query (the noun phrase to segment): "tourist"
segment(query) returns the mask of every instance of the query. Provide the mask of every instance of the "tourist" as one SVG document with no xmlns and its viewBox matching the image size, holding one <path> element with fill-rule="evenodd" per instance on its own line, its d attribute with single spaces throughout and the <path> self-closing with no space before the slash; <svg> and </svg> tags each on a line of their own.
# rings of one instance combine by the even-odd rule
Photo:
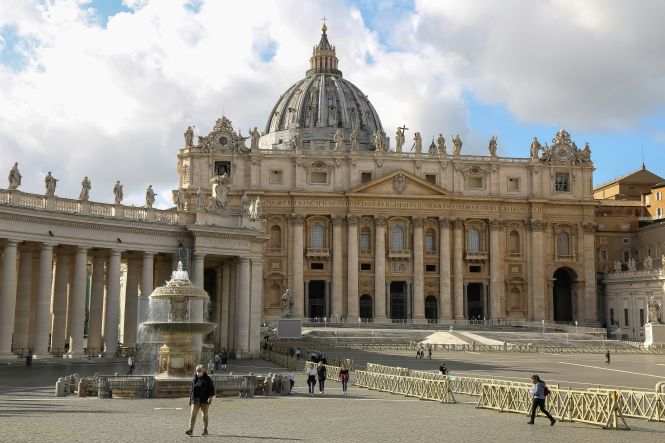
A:
<svg viewBox="0 0 665 443">
<path fill-rule="evenodd" d="M 605 355 L 606 359 L 606 364 L 610 364 L 610 354 L 609 350 L 608 350 Z"/>
<path fill-rule="evenodd" d="M 220 366 L 221 360 L 219 353 L 216 353 L 214 357 L 214 367 L 215 371 L 218 371 Z"/>
<path fill-rule="evenodd" d="M 534 386 L 530 389 L 530 393 L 533 398 L 531 410 L 531 419 L 527 424 L 534 424 L 535 415 L 538 408 L 549 418 L 551 425 L 554 425 L 556 421 L 545 408 L 545 399 L 549 392 L 545 384 L 545 382 L 540 379 L 539 376 L 534 374 L 530 377 Z"/>
<path fill-rule="evenodd" d="M 297 361 L 298 360 L 300 359 L 301 351 L 299 347 L 297 347 L 295 352 L 296 356 Z"/>
<path fill-rule="evenodd" d="M 439 368 L 439 375 L 447 375 L 448 369 L 447 371 L 447 367 L 445 363 L 446 362 L 442 362 Z"/>
<path fill-rule="evenodd" d="M 68 341 L 66 341 L 64 345 L 64 352 L 66 355 L 69 351 L 69 348 L 70 346 Z"/>
<path fill-rule="evenodd" d="M 306 371 L 307 375 L 307 382 L 310 396 L 314 395 L 314 391 L 316 383 L 316 378 L 317 372 L 316 370 L 313 362 L 311 362 L 307 367 Z"/>
<path fill-rule="evenodd" d="M 292 370 L 289 370 L 288 375 L 289 384 L 290 388 L 289 390 L 289 394 L 291 393 L 295 384 L 295 379 L 294 374 Z"/>
<path fill-rule="evenodd" d="M 289 350 L 289 355 L 292 359 L 294 357 L 295 351 L 293 347 L 290 347 Z"/>
<path fill-rule="evenodd" d="M 215 389 L 212 380 L 207 374 L 203 365 L 196 366 L 196 374 L 192 382 L 192 386 L 189 399 L 189 404 L 191 407 L 191 411 L 189 423 L 189 428 L 184 432 L 188 435 L 192 435 L 194 427 L 199 410 L 201 411 L 202 415 L 204 429 L 202 435 L 208 435 L 208 427 L 209 407 L 215 394 Z"/>
<path fill-rule="evenodd" d="M 345 364 L 343 364 L 340 369 L 338 377 L 342 384 L 343 394 L 343 395 L 347 395 L 347 387 L 349 379 L 349 370 L 347 369 Z"/>
<path fill-rule="evenodd" d="M 134 366 L 134 360 L 133 356 L 130 355 L 127 362 L 129 370 L 128 369 L 127 375 L 131 375 L 133 374 Z"/>
<path fill-rule="evenodd" d="M 431 359 L 432 357 L 432 349 L 431 345 L 428 345 L 428 359 Z"/>
<path fill-rule="evenodd" d="M 323 362 L 319 362 L 317 370 L 318 381 L 319 383 L 320 394 L 323 395 L 324 393 L 325 382 L 327 374 L 327 370 L 326 367 Z"/>
<path fill-rule="evenodd" d="M 226 370 L 227 366 L 228 358 L 228 354 L 226 350 L 227 349 L 223 349 L 221 357 L 221 366 L 222 370 Z"/>
</svg>

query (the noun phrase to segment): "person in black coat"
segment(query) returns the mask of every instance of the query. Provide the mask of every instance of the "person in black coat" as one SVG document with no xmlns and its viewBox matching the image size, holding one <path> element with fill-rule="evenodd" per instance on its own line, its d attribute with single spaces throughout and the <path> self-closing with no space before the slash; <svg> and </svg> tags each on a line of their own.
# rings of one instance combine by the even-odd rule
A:
<svg viewBox="0 0 665 443">
<path fill-rule="evenodd" d="M 192 382 L 192 387 L 190 392 L 189 403 L 191 407 L 191 411 L 188 430 L 184 431 L 188 435 L 192 435 L 199 409 L 202 414 L 204 428 L 202 435 L 208 435 L 208 413 L 209 407 L 215 394 L 215 388 L 211 378 L 207 374 L 203 365 L 196 366 L 196 374 Z"/>
<path fill-rule="evenodd" d="M 319 362 L 317 370 L 317 374 L 319 383 L 320 394 L 324 395 L 325 381 L 327 377 L 327 369 L 323 362 Z"/>
</svg>

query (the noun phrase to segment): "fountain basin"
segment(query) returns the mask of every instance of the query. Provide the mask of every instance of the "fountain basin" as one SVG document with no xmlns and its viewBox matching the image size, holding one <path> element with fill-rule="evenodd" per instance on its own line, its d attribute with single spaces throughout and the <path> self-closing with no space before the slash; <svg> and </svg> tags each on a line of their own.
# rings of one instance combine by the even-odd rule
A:
<svg viewBox="0 0 665 443">
<path fill-rule="evenodd" d="M 190 342 L 193 335 L 196 334 L 206 334 L 214 330 L 216 326 L 216 323 L 206 322 L 191 323 L 187 322 L 165 322 L 150 321 L 142 323 L 142 326 L 145 330 L 151 333 L 157 333 L 162 336 L 173 335 L 182 334 L 188 336 Z"/>
</svg>

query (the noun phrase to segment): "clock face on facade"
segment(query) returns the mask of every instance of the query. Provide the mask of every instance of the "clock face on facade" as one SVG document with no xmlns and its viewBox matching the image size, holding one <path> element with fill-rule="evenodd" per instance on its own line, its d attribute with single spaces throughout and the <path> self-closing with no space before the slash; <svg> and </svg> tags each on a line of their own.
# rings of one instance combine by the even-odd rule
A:
<svg viewBox="0 0 665 443">
<path fill-rule="evenodd" d="M 221 149 L 225 149 L 229 147 L 230 142 L 232 139 L 231 135 L 225 131 L 219 131 L 214 137 L 215 144 Z"/>
<path fill-rule="evenodd" d="M 227 141 L 227 138 L 223 136 L 219 138 L 219 142 L 222 146 L 226 145 Z"/>
</svg>

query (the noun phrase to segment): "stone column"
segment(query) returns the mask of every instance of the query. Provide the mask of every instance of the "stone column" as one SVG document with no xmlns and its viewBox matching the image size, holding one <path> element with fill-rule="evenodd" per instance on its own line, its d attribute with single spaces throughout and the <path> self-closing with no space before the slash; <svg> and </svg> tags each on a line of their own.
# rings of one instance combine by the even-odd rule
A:
<svg viewBox="0 0 665 443">
<path fill-rule="evenodd" d="M 143 255 L 142 266 L 141 289 L 141 296 L 150 296 L 154 289 L 154 252 L 144 252 Z"/>
<path fill-rule="evenodd" d="M 12 336 L 14 325 L 14 318 L 17 289 L 17 242 L 13 240 L 7 240 L 5 244 L 2 265 L 2 281 L 0 284 L 0 357 L 13 357 L 11 349 L 12 343 Z"/>
<path fill-rule="evenodd" d="M 249 340 L 249 352 L 255 354 L 260 351 L 261 331 L 260 332 L 261 324 L 263 292 L 263 263 L 261 259 L 252 259 L 251 264 L 251 293 L 250 310 L 249 329 L 250 333 Z"/>
<path fill-rule="evenodd" d="M 127 272 L 125 288 L 125 298 L 123 330 L 123 342 L 124 346 L 136 346 L 138 304 L 138 279 L 139 265 L 138 258 L 134 256 L 130 256 L 127 261 Z"/>
<path fill-rule="evenodd" d="M 592 322 L 598 320 L 596 315 L 597 301 L 596 279 L 595 268 L 595 232 L 596 228 L 594 223 L 587 223 L 583 225 L 584 231 L 584 249 L 583 253 L 584 261 L 584 276 L 585 282 L 583 307 L 584 311 L 580 313 L 583 320 Z"/>
<path fill-rule="evenodd" d="M 87 345 L 89 349 L 101 350 L 102 346 L 102 335 L 103 313 L 105 286 L 105 271 L 106 257 L 102 254 L 96 252 L 93 257 L 91 289 L 88 328 L 88 340 Z"/>
<path fill-rule="evenodd" d="M 489 224 L 490 232 L 490 248 L 489 252 L 490 276 L 489 296 L 490 302 L 490 308 L 489 317 L 496 319 L 505 317 L 505 312 L 501 309 L 506 300 L 502 303 L 503 269 L 503 262 L 500 249 L 500 237 L 502 225 L 500 220 L 492 219 Z"/>
<path fill-rule="evenodd" d="M 78 246 L 74 258 L 74 269 L 72 281 L 72 293 L 71 300 L 73 305 L 71 310 L 72 316 L 68 321 L 71 324 L 69 341 L 70 345 L 69 353 L 70 357 L 79 358 L 84 356 L 84 337 L 85 315 L 86 290 L 87 282 L 87 248 L 82 246 Z"/>
<path fill-rule="evenodd" d="M 193 264 L 192 266 L 193 276 L 192 282 L 195 287 L 204 288 L 204 264 L 205 254 L 199 253 L 195 253 L 192 260 Z M 204 318 L 204 300 L 192 300 L 190 303 L 190 317 L 191 321 L 202 322 Z M 198 334 L 193 337 L 192 343 L 194 348 L 197 352 L 200 352 L 202 348 L 203 339 L 202 335 Z"/>
<path fill-rule="evenodd" d="M 233 345 L 229 341 L 229 324 L 230 302 L 230 285 L 231 271 L 229 263 L 224 263 L 222 270 L 222 284 L 221 317 L 219 322 L 220 332 L 220 341 L 223 348 L 229 349 Z"/>
<path fill-rule="evenodd" d="M 238 267 L 238 287 L 236 305 L 236 333 L 235 331 L 236 341 L 235 348 L 237 356 L 244 357 L 249 351 L 250 306 L 250 259 L 246 257 L 240 257 Z"/>
<path fill-rule="evenodd" d="M 305 316 L 305 306 L 303 289 L 304 289 L 303 275 L 304 269 L 304 263 L 303 259 L 304 249 L 303 231 L 304 225 L 304 215 L 293 214 L 290 219 L 293 227 L 293 257 L 291 270 L 293 285 L 291 292 L 293 297 L 293 316 L 297 318 Z"/>
<path fill-rule="evenodd" d="M 32 246 L 24 244 L 20 250 L 19 256 L 18 283 L 14 317 L 13 348 L 27 348 L 29 335 L 30 313 L 31 306 L 30 305 L 33 287 L 32 283 L 33 263 L 33 255 Z"/>
<path fill-rule="evenodd" d="M 453 315 L 451 297 L 451 283 L 450 279 L 451 275 L 450 263 L 451 259 L 450 252 L 451 248 L 450 241 L 450 220 L 445 217 L 440 217 L 439 222 L 439 280 L 439 318 L 446 319 L 452 319 Z"/>
<path fill-rule="evenodd" d="M 304 297 L 305 313 L 305 317 L 309 318 L 313 318 L 309 310 L 309 284 L 310 282 L 311 281 L 307 280 L 303 282 L 304 290 Z"/>
<path fill-rule="evenodd" d="M 375 320 L 382 320 L 386 318 L 386 314 L 385 267 L 385 258 L 386 254 L 385 245 L 385 234 L 386 218 L 382 216 L 375 216 L 375 276 L 374 294 L 375 308 Z"/>
<path fill-rule="evenodd" d="M 354 215 L 349 215 L 347 223 L 348 228 L 347 249 L 347 320 L 355 322 L 359 316 L 358 278 L 358 223 L 359 217 Z"/>
<path fill-rule="evenodd" d="M 111 250 L 109 260 L 107 282 L 107 298 L 105 308 L 104 343 L 104 353 L 105 357 L 114 357 L 118 343 L 119 312 L 120 306 L 120 277 L 121 251 L 117 250 Z"/>
<path fill-rule="evenodd" d="M 541 320 L 546 318 L 545 305 L 545 284 L 543 264 L 543 257 L 544 253 L 543 244 L 543 230 L 546 224 L 541 220 L 532 219 L 530 223 L 531 262 L 532 274 L 530 293 L 532 293 L 532 310 L 533 320 Z"/>
<path fill-rule="evenodd" d="M 421 319 L 425 318 L 424 305 L 424 285 L 423 230 L 424 219 L 420 217 L 413 217 L 414 232 L 413 243 L 413 307 L 412 314 L 414 319 Z"/>
<path fill-rule="evenodd" d="M 57 251 L 55 278 L 53 288 L 53 297 L 51 309 L 52 315 L 51 346 L 52 349 L 62 349 L 66 339 L 66 325 L 69 269 L 71 262 L 71 257 L 61 248 Z"/>
<path fill-rule="evenodd" d="M 332 264 L 332 299 L 330 317 L 339 319 L 343 313 L 343 302 L 342 298 L 343 288 L 343 273 L 342 268 L 343 264 L 342 237 L 342 224 L 345 217 L 339 216 L 332 216 L 333 231 Z"/>
<path fill-rule="evenodd" d="M 34 339 L 33 348 L 36 357 L 48 357 L 49 335 L 52 320 L 49 310 L 50 310 L 53 268 L 53 244 L 43 243 L 40 249 L 39 276 L 37 291 L 37 296 L 35 309 L 36 313 L 35 318 Z"/>
<path fill-rule="evenodd" d="M 453 245 L 454 257 L 453 264 L 454 268 L 453 272 L 454 286 L 454 319 L 465 319 L 464 306 L 464 255 L 463 229 L 464 225 L 463 220 L 458 218 L 458 219 L 453 220 Z"/>
</svg>

